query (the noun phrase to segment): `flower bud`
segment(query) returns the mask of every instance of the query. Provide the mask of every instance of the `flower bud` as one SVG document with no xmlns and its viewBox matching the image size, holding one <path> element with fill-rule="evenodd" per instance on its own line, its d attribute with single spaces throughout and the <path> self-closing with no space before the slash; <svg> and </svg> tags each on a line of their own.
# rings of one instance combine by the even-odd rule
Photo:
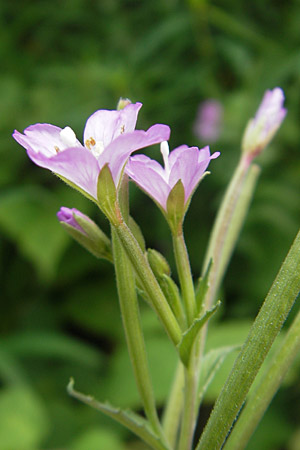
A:
<svg viewBox="0 0 300 450">
<path fill-rule="evenodd" d="M 283 106 L 284 98 L 284 94 L 281 88 L 277 87 L 272 90 L 267 90 L 254 118 L 249 121 L 244 134 L 242 142 L 242 152 L 248 156 L 250 161 L 255 157 L 261 153 L 271 140 L 280 126 L 285 116 L 287 111 Z"/>
<path fill-rule="evenodd" d="M 112 261 L 111 244 L 109 239 L 96 224 L 96 223 L 87 216 L 74 208 L 61 207 L 57 214 L 59 221 L 69 234 L 78 242 L 95 256 L 99 258 L 103 258 Z"/>
<path fill-rule="evenodd" d="M 123 98 L 121 97 L 118 102 L 116 110 L 117 108 L 117 110 L 121 110 L 123 109 L 128 105 L 132 103 L 128 98 Z"/>
<path fill-rule="evenodd" d="M 157 251 L 153 249 L 148 249 L 147 252 L 147 258 L 151 268 L 153 272 L 156 277 L 161 277 L 164 275 L 170 275 L 171 271 L 169 265 L 167 261 L 163 255 Z"/>
</svg>

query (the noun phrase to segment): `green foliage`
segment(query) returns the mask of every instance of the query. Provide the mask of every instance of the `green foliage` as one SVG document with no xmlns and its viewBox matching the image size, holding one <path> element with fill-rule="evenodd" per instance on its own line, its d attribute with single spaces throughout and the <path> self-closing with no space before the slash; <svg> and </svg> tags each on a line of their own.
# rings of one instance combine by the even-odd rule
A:
<svg viewBox="0 0 300 450">
<path fill-rule="evenodd" d="M 212 150 L 221 150 L 221 157 L 212 163 L 211 176 L 204 180 L 194 195 L 185 222 L 185 232 L 193 273 L 198 278 L 213 217 L 238 159 L 241 135 L 248 120 L 254 113 L 265 89 L 281 85 L 286 94 L 288 115 L 276 138 L 259 159 L 262 171 L 251 209 L 222 289 L 222 309 L 218 327 L 211 324 L 207 352 L 216 347 L 240 345 L 246 336 L 250 325 L 298 229 L 300 216 L 299 203 L 300 174 L 299 141 L 300 64 L 299 47 L 300 5 L 296 0 L 284 2 L 239 1 L 161 0 L 135 2 L 131 0 L 86 0 L 39 2 L 24 0 L 20 9 L 15 2 L 2 2 L 0 6 L 1 101 L 0 166 L 0 267 L 2 332 L 0 366 L 0 435 L 1 449 L 31 450 L 65 448 L 85 450 L 134 448 L 129 435 L 96 412 L 70 399 L 64 389 L 72 374 L 82 390 L 126 407 L 140 408 L 126 351 L 111 265 L 96 260 L 68 238 L 59 225 L 55 215 L 61 205 L 75 207 L 92 216 L 108 232 L 107 222 L 93 204 L 47 171 L 38 168 L 29 161 L 24 150 L 11 139 L 13 128 L 20 130 L 35 122 L 47 122 L 63 127 L 70 124 L 80 140 L 86 118 L 98 108 L 115 108 L 120 95 L 144 103 L 137 126 L 142 130 L 155 123 L 166 123 L 171 126 L 171 148 L 183 144 L 203 146 L 208 143 L 193 136 L 193 124 L 199 103 L 208 98 L 220 99 L 224 107 L 224 121 L 219 140 L 211 144 Z M 292 421 L 299 416 L 299 407 L 296 368 L 286 396 L 279 396 L 259 428 L 249 448 L 279 450 L 289 438 L 291 449 L 296 449 L 300 440 Z M 166 397 L 174 370 L 176 355 L 160 332 L 160 326 L 148 306 L 143 304 L 142 312 L 156 393 L 160 406 Z M 168 229 L 155 205 L 134 187 L 131 191 L 131 213 L 145 235 L 148 246 L 155 248 L 172 261 Z M 205 396 L 206 403 L 212 403 L 231 368 L 235 356 L 233 351 L 226 359 L 210 384 Z M 159 153 L 157 148 L 146 152 L 155 159 Z"/>
</svg>

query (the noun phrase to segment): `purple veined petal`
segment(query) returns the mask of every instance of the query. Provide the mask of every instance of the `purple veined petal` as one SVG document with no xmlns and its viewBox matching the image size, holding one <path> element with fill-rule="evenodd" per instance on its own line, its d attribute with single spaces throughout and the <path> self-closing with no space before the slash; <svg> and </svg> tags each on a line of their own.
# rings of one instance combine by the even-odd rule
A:
<svg viewBox="0 0 300 450">
<path fill-rule="evenodd" d="M 166 203 L 168 196 L 170 192 L 170 186 L 166 182 L 163 177 L 159 174 L 155 165 L 153 164 L 144 164 L 145 161 L 137 159 L 133 157 L 129 159 L 129 160 L 126 166 L 126 172 L 139 187 L 143 190 L 165 209 L 166 209 Z"/>
<path fill-rule="evenodd" d="M 181 179 L 185 190 L 185 201 L 187 201 L 199 182 L 207 168 L 211 160 L 216 158 L 221 154 L 217 152 L 210 156 L 210 151 L 208 146 L 207 146 L 200 150 L 196 147 L 185 148 L 183 151 L 177 152 L 177 157 L 176 161 L 173 165 L 170 175 L 169 183 L 171 186 L 175 185 L 179 178 Z M 170 158 L 173 153 L 171 151 Z"/>
<path fill-rule="evenodd" d="M 181 154 L 184 154 L 185 150 L 189 148 L 187 145 L 181 145 L 170 152 L 168 159 L 170 170 L 171 170 L 178 157 L 180 157 Z"/>
<path fill-rule="evenodd" d="M 141 162 L 144 166 L 145 167 L 150 168 L 155 171 L 164 179 L 166 178 L 166 174 L 164 168 L 155 160 L 154 160 L 143 154 L 139 154 L 131 157 L 129 161 L 137 161 Z M 125 171 L 127 172 L 127 165 Z"/>
<path fill-rule="evenodd" d="M 138 113 L 143 104 L 137 103 L 135 104 L 130 104 L 126 106 L 121 110 L 99 110 L 89 117 L 85 126 L 83 138 L 85 143 L 92 138 L 97 142 L 101 142 L 105 148 L 115 139 L 120 135 L 124 133 L 130 133 L 134 131 Z"/>
<path fill-rule="evenodd" d="M 140 130 L 136 130 L 131 133 L 125 133 L 116 138 L 109 146 L 105 148 L 104 152 L 100 155 L 98 160 L 101 168 L 108 162 L 115 184 L 117 185 L 124 165 L 131 153 L 135 151 L 161 142 L 169 139 L 170 129 L 167 125 L 157 124 L 148 129 L 147 131 Z"/>
<path fill-rule="evenodd" d="M 30 148 L 27 151 L 28 155 L 33 162 L 39 166 L 50 170 L 65 178 L 76 185 L 97 200 L 97 184 L 99 172 L 99 165 L 97 160 L 90 151 L 81 146 L 79 147 L 70 148 L 56 154 L 50 158 L 42 153 L 37 153 Z"/>
<path fill-rule="evenodd" d="M 194 147 L 185 149 L 185 151 L 180 153 L 170 172 L 169 184 L 172 188 L 180 178 L 184 186 L 185 194 L 185 202 L 188 199 L 191 192 L 191 184 L 195 176 L 199 175 L 199 179 L 203 175 L 199 173 L 199 166 L 198 162 L 199 150 Z"/>
<path fill-rule="evenodd" d="M 49 124 L 44 124 L 38 123 L 30 126 L 24 130 L 24 134 L 20 134 L 16 129 L 13 134 L 14 139 L 21 145 L 28 150 L 30 149 L 37 153 L 41 153 L 48 157 L 54 156 L 58 151 L 61 151 L 67 148 L 66 144 L 61 137 L 61 133 L 62 129 L 56 126 Z M 81 146 L 80 142 L 75 138 L 74 145 L 72 146 Z"/>
</svg>

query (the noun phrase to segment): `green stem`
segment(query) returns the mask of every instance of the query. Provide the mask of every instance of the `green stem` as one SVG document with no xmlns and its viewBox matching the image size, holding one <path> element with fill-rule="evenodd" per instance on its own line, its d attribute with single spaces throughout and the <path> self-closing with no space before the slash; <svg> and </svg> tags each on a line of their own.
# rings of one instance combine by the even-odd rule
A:
<svg viewBox="0 0 300 450">
<path fill-rule="evenodd" d="M 154 430 L 159 433 L 161 429 L 157 413 L 152 385 L 149 372 L 146 350 L 141 324 L 138 302 L 136 293 L 134 275 L 132 267 L 114 229 L 112 227 L 112 237 L 114 261 L 121 313 L 127 344 L 136 382 L 144 407 L 146 415 L 152 425 Z"/>
<path fill-rule="evenodd" d="M 203 269 L 203 277 L 211 261 L 213 262 L 208 279 L 208 287 L 204 301 L 204 309 L 209 309 L 212 305 L 214 301 L 235 246 L 248 210 L 250 203 L 256 184 L 260 169 L 257 165 L 248 163 L 246 158 L 241 157 L 238 165 L 228 186 L 215 220 L 205 258 Z M 204 353 L 207 330 L 207 324 L 205 324 L 201 332 L 200 338 L 197 344 L 198 365 L 199 377 Z"/>
<path fill-rule="evenodd" d="M 211 260 L 214 262 L 209 276 L 209 288 L 206 296 L 205 303 L 206 309 L 212 305 L 227 267 L 246 215 L 252 196 L 260 170 L 258 166 L 253 164 L 249 165 L 244 157 L 242 157 L 236 169 L 232 179 L 227 189 L 223 200 L 215 221 L 210 238 L 208 247 L 205 258 L 203 270 L 204 275 Z"/>
<path fill-rule="evenodd" d="M 124 221 L 120 221 L 115 228 L 117 234 L 139 278 L 158 316 L 175 346 L 180 342 L 182 333 L 179 325 L 151 269 L 148 262 L 139 245 L 128 227 Z"/>
<path fill-rule="evenodd" d="M 182 229 L 177 235 L 172 234 L 174 252 L 177 270 L 179 278 L 181 288 L 181 292 L 188 322 L 188 326 L 191 325 L 195 317 L 196 311 L 196 307 L 194 286 L 191 271 L 190 264 Z"/>
<path fill-rule="evenodd" d="M 232 425 L 245 400 L 249 390 L 273 342 L 280 330 L 300 290 L 300 230 L 293 244 L 255 320 L 240 353 L 235 362 L 232 370 L 218 398 L 196 450 L 212 450 L 221 448 Z"/>
<path fill-rule="evenodd" d="M 180 436 L 178 450 L 190 450 L 192 447 L 194 431 L 196 423 L 197 413 L 197 386 L 198 388 L 195 353 L 191 357 L 189 366 L 185 370 L 184 400 L 183 416 L 182 420 Z"/>
<path fill-rule="evenodd" d="M 179 362 L 176 371 L 174 379 L 170 393 L 164 412 L 162 421 L 163 425 L 163 429 L 167 440 L 172 448 L 175 448 L 177 438 L 180 419 L 182 413 L 183 401 L 184 377 L 184 368 L 181 362 Z"/>
<path fill-rule="evenodd" d="M 295 358 L 299 354 L 300 348 L 300 310 L 288 331 L 281 345 L 265 370 L 261 379 L 254 391 L 249 394 L 246 404 L 225 445 L 225 450 L 241 450 L 245 448 L 250 438 L 264 414 L 270 402 L 280 386 L 283 379 Z"/>
</svg>

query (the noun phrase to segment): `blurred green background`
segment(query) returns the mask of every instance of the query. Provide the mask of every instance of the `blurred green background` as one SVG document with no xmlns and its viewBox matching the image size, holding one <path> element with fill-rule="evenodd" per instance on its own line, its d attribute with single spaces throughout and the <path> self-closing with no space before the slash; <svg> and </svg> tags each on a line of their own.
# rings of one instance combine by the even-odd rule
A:
<svg viewBox="0 0 300 450">
<path fill-rule="evenodd" d="M 221 150 L 221 157 L 210 165 L 212 174 L 199 186 L 186 219 L 185 232 L 195 278 L 199 275 L 210 228 L 216 211 L 239 156 L 240 140 L 247 121 L 253 116 L 265 90 L 277 86 L 284 88 L 288 115 L 278 134 L 259 161 L 263 169 L 250 211 L 222 290 L 223 307 L 209 335 L 209 346 L 242 342 L 253 319 L 299 227 L 300 160 L 299 155 L 300 129 L 300 0 L 273 1 L 217 0 L 212 2 L 203 0 L 38 0 L 0 2 L 0 45 L 1 63 L 0 86 L 1 145 L 0 184 L 1 343 L 0 350 L 0 450 L 119 450 L 147 448 L 131 435 L 100 414 L 68 397 L 65 388 L 71 375 L 75 377 L 77 389 L 124 407 L 140 408 L 124 343 L 112 265 L 95 259 L 68 238 L 56 220 L 56 212 L 62 206 L 75 207 L 90 215 L 108 232 L 108 224 L 93 204 L 65 185 L 49 172 L 33 165 L 22 148 L 10 137 L 14 129 L 21 131 L 30 124 L 43 122 L 72 127 L 80 138 L 87 117 L 100 108 L 114 109 L 120 96 L 143 102 L 137 128 L 144 129 L 155 123 L 167 123 L 172 129 L 170 144 L 172 148 L 181 144 L 205 146 L 192 132 L 199 103 L 210 98 L 219 100 L 225 109 L 220 138 L 210 146 L 212 151 Z M 247 448 L 259 450 L 300 450 L 300 398 L 299 375 L 300 364 L 296 363 Z M 175 355 L 152 312 L 142 303 L 144 325 L 158 404 L 163 404 L 174 369 Z M 153 203 L 132 185 L 132 214 L 143 229 L 148 245 L 163 252 L 174 266 L 168 229 Z M 233 360 L 229 358 L 209 391 L 201 414 L 199 428 L 206 418 Z M 157 148 L 149 152 L 152 156 L 160 154 Z"/>
</svg>

